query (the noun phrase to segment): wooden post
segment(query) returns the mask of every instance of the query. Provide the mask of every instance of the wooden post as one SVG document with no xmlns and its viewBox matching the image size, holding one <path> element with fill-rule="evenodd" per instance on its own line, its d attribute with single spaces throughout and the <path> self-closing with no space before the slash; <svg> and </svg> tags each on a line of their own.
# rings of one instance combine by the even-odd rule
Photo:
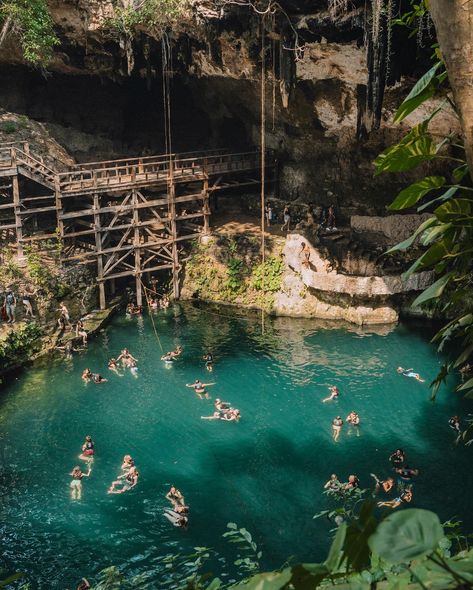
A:
<svg viewBox="0 0 473 590">
<path fill-rule="evenodd" d="M 134 241 L 135 269 L 136 291 L 136 298 L 138 307 L 143 305 L 141 273 L 141 261 L 140 240 L 139 217 L 139 210 L 137 207 L 138 203 L 137 190 L 133 188 L 132 195 L 133 213 Z"/>
<path fill-rule="evenodd" d="M 96 192 L 94 195 L 94 226 L 95 234 L 96 252 L 102 252 L 102 236 L 100 230 L 101 225 L 99 212 L 100 206 L 99 196 Z M 97 277 L 99 292 L 100 309 L 102 310 L 106 309 L 106 298 L 104 277 L 103 270 L 103 255 L 97 255 Z"/>
<path fill-rule="evenodd" d="M 168 189 L 171 234 L 173 242 L 172 243 L 172 262 L 173 266 L 172 270 L 173 284 L 173 295 L 175 299 L 178 299 L 180 294 L 179 283 L 179 262 L 177 240 L 176 204 L 175 201 L 175 188 L 173 170 L 173 163 L 170 157 L 169 164 Z"/>
<path fill-rule="evenodd" d="M 23 242 L 22 244 L 23 235 L 22 218 L 20 214 L 21 209 L 18 174 L 15 174 L 12 179 L 13 197 L 14 212 L 15 218 L 15 222 L 17 245 L 17 253 L 18 257 L 23 257 Z"/>
<path fill-rule="evenodd" d="M 62 252 L 64 236 L 64 223 L 62 219 L 63 212 L 60 185 L 59 175 L 55 174 L 54 184 L 56 213 L 57 222 L 58 240 L 60 240 L 61 244 L 60 260 L 62 261 Z"/>
<path fill-rule="evenodd" d="M 208 177 L 206 177 L 203 182 L 203 203 L 204 225 L 203 232 L 206 236 L 210 234 L 210 212 L 211 214 L 209 199 L 209 184 Z"/>
</svg>

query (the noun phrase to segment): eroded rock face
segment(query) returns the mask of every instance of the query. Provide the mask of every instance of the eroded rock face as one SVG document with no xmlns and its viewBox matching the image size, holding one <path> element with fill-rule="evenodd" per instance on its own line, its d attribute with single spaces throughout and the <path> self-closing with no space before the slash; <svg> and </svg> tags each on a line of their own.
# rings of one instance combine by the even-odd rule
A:
<svg viewBox="0 0 473 590">
<path fill-rule="evenodd" d="M 432 216 L 429 214 L 413 214 L 411 215 L 392 215 L 384 217 L 374 216 L 352 216 L 350 220 L 350 225 L 353 230 L 360 232 L 376 232 L 384 235 L 389 241 L 391 246 L 406 239 L 412 235 L 419 226 Z"/>
</svg>

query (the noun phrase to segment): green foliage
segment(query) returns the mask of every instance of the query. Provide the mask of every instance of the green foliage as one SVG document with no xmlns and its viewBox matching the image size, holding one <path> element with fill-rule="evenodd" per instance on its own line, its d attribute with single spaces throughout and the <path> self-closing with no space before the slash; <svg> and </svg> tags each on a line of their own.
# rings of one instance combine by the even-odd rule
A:
<svg viewBox="0 0 473 590">
<path fill-rule="evenodd" d="M 54 47 L 61 44 L 54 31 L 52 19 L 50 15 L 46 0 L 0 0 L 0 25 L 9 20 L 10 24 L 10 30 L 18 34 L 22 49 L 24 59 L 29 63 L 34 65 L 47 66 L 52 58 Z"/>
<path fill-rule="evenodd" d="M 182 16 L 189 5 L 188 0 L 141 0 L 137 6 L 132 6 L 124 7 L 119 5 L 115 6 L 114 12 L 114 16 L 107 21 L 107 26 L 113 31 L 119 34 L 132 38 L 139 28 L 145 28 L 156 34 L 162 33 L 163 30 L 174 23 Z"/>
<path fill-rule="evenodd" d="M 52 292 L 55 277 L 47 264 L 45 264 L 40 252 L 32 247 L 26 247 L 25 252 L 28 273 L 34 285 L 38 286 L 41 289 L 46 292 Z"/>
<path fill-rule="evenodd" d="M 0 283 L 7 284 L 12 281 L 21 277 L 22 273 L 20 268 L 17 263 L 13 259 L 12 251 L 6 250 L 4 256 L 4 262 L 0 268 Z"/>
<path fill-rule="evenodd" d="M 0 367 L 7 368 L 10 366 L 15 366 L 29 359 L 34 348 L 35 343 L 42 335 L 42 331 L 39 325 L 33 322 L 29 322 L 19 327 L 15 326 L 15 329 L 10 332 L 0 343 Z"/>
<path fill-rule="evenodd" d="M 258 550 L 258 548 L 251 535 L 245 528 L 240 528 L 234 523 L 228 523 L 226 528 L 230 529 L 225 533 L 223 535 L 229 542 L 237 545 L 239 551 L 237 559 L 234 563 L 236 565 L 245 573 L 253 573 L 259 569 L 259 560 L 262 556 L 262 552 Z"/>
<path fill-rule="evenodd" d="M 241 291 L 243 287 L 241 279 L 241 273 L 242 261 L 236 258 L 231 257 L 227 264 L 227 270 L 228 276 L 226 286 L 229 291 L 231 296 L 237 295 Z"/>
<path fill-rule="evenodd" d="M 12 134 L 16 132 L 17 130 L 17 125 L 12 121 L 4 121 L 0 123 L 0 132 L 2 132 L 8 134 Z"/>
<path fill-rule="evenodd" d="M 260 291 L 264 289 L 265 292 L 276 292 L 280 290 L 282 282 L 282 278 L 284 270 L 284 263 L 282 257 L 271 256 L 265 259 L 264 268 L 262 263 L 258 265 L 253 269 L 251 282 L 254 289 Z"/>
</svg>

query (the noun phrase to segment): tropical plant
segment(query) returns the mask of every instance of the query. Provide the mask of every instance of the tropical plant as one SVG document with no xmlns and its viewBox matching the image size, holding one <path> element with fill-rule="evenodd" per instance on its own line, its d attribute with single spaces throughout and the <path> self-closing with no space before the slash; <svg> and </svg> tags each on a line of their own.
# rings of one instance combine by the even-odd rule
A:
<svg viewBox="0 0 473 590">
<path fill-rule="evenodd" d="M 181 17 L 189 5 L 188 0 L 141 0 L 132 2 L 127 6 L 115 6 L 114 11 L 114 15 L 105 23 L 109 28 L 119 34 L 129 37 L 133 37 L 140 27 L 144 27 L 153 34 L 160 36 L 165 28 L 175 22 L 180 17 Z"/>
<path fill-rule="evenodd" d="M 17 35 L 19 39 L 25 61 L 34 65 L 47 66 L 53 55 L 54 47 L 61 43 L 54 31 L 54 24 L 49 11 L 46 0 L 0 0 L 0 47 L 8 35 Z"/>
</svg>

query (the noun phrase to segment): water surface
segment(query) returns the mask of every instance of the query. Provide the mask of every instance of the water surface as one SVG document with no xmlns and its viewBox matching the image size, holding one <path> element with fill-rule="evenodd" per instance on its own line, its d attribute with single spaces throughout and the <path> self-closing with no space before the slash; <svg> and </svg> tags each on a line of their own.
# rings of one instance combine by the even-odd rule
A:
<svg viewBox="0 0 473 590">
<path fill-rule="evenodd" d="M 185 354 L 168 370 L 159 359 L 162 352 L 149 317 L 129 319 L 121 317 L 89 344 L 89 350 L 66 362 L 63 357 L 26 371 L 2 391 L 0 402 L 0 491 L 3 570 L 27 572 L 33 588 L 72 588 L 83 575 L 91 576 L 114 563 L 128 576 L 146 572 L 152 587 L 159 587 L 164 572 L 157 558 L 170 552 L 190 552 L 195 545 L 213 547 L 218 558 L 207 567 L 215 572 L 233 575 L 236 548 L 221 537 L 229 520 L 250 530 L 263 553 L 262 568 L 279 567 L 290 554 L 303 561 L 323 559 L 327 548 L 329 524 L 311 517 L 329 505 L 321 487 L 333 471 L 343 479 L 355 472 L 365 487 L 371 485 L 370 471 L 386 477 L 390 472 L 387 457 L 398 445 L 405 448 L 410 463 L 422 472 L 415 485 L 413 505 L 437 510 L 443 520 L 458 515 L 470 531 L 473 524 L 471 490 L 473 482 L 469 451 L 452 445 L 453 436 L 446 423 L 451 414 L 466 414 L 464 402 L 446 386 L 435 403 L 430 402 L 428 385 L 442 362 L 424 331 L 402 325 L 391 331 L 364 333 L 353 328 L 325 328 L 313 321 L 282 318 L 266 321 L 263 336 L 259 319 L 223 308 L 180 305 L 153 316 L 163 350 L 182 344 Z M 213 400 L 202 400 L 184 385 L 197 378 L 215 382 L 210 395 L 229 401 L 243 413 L 240 424 L 203 421 L 199 416 L 212 414 Z M 70 475 L 86 433 L 95 439 L 97 454 L 91 477 L 83 482 L 82 501 L 71 501 L 69 491 Z M 192 510 L 188 531 L 176 530 L 161 514 L 167 503 L 163 497 L 172 482 L 182 490 Z M 105 494 L 127 452 L 134 457 L 142 477 L 136 490 L 118 497 Z M 140 361 L 137 379 L 127 371 L 122 378 L 105 369 L 108 359 L 126 345 Z M 361 415 L 361 437 L 344 426 L 339 443 L 332 442 L 330 422 L 339 413 L 344 419 L 353 408 Z M 83 384 L 79 376 L 86 366 L 110 379 L 104 385 Z M 396 366 L 413 367 L 427 379 L 425 384 L 397 375 Z M 215 371 L 208 374 L 200 357 L 209 349 L 215 354 Z M 339 401 L 321 403 L 332 383 L 342 391 Z"/>
</svg>

